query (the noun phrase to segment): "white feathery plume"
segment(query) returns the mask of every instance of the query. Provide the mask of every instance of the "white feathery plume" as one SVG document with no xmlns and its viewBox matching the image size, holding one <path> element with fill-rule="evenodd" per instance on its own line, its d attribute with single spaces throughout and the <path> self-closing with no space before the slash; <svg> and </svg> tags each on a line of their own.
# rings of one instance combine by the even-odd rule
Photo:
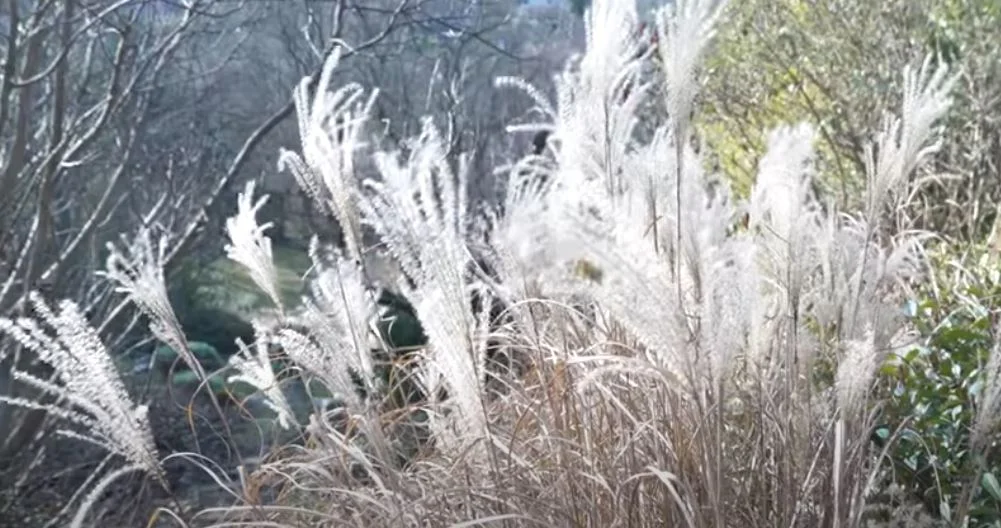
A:
<svg viewBox="0 0 1001 528">
<path fill-rule="evenodd" d="M 313 294 L 302 322 L 319 336 L 324 336 L 324 341 L 341 352 L 337 354 L 339 361 L 362 378 L 367 392 L 371 394 L 377 389 L 374 385 L 375 372 L 369 347 L 370 324 L 376 312 L 376 305 L 372 293 L 366 286 L 362 265 L 337 256 L 333 263 L 325 266 L 309 285 Z M 317 250 L 314 246 L 313 259 L 317 266 L 321 265 Z"/>
<path fill-rule="evenodd" d="M 555 185 L 564 189 L 571 189 L 586 202 L 586 192 L 613 194 L 622 192 L 623 179 L 630 177 L 623 168 L 634 131 L 639 121 L 638 110 L 650 87 L 640 79 L 642 62 L 639 56 L 641 42 L 634 36 L 638 21 L 634 2 L 599 1 L 593 4 L 586 20 L 586 52 L 579 62 L 579 71 L 567 70 L 556 79 L 558 115 L 554 134 L 561 144 L 557 157 L 560 173 Z M 565 193 L 556 193 L 553 198 L 560 199 Z"/>
<path fill-rule="evenodd" d="M 285 312 L 277 286 L 277 274 L 274 264 L 271 240 L 263 233 L 273 225 L 269 222 L 262 225 L 257 225 L 256 214 L 267 203 L 268 195 L 263 196 L 254 203 L 255 182 L 250 180 L 238 198 L 238 214 L 226 220 L 226 229 L 230 242 L 224 247 L 227 257 L 245 268 L 253 282 L 266 294 L 280 311 Z"/>
<path fill-rule="evenodd" d="M 279 425 L 286 430 L 293 424 L 298 425 L 290 406 L 280 386 L 273 369 L 269 352 L 270 337 L 259 325 L 255 325 L 255 336 L 254 351 L 239 338 L 235 341 L 240 351 L 229 359 L 229 363 L 238 373 L 227 378 L 228 382 L 242 382 L 250 385 L 263 392 L 265 404 L 277 414 Z"/>
<path fill-rule="evenodd" d="M 767 151 L 760 161 L 758 175 L 747 204 L 748 228 L 753 233 L 760 260 L 758 264 L 774 309 L 789 316 L 798 312 L 804 284 L 816 261 L 814 244 L 820 234 L 823 219 L 820 206 L 811 193 L 811 168 L 813 153 L 814 129 L 805 123 L 792 127 L 780 127 L 769 134 Z"/>
<path fill-rule="evenodd" d="M 678 132 L 687 130 L 698 85 L 695 75 L 701 57 L 715 33 L 715 25 L 725 5 L 725 0 L 678 0 L 661 8 L 657 11 L 658 50 L 662 61 L 666 84 L 666 106 L 670 120 L 674 123 L 673 130 Z M 676 138 L 679 142 L 685 138 Z"/>
<path fill-rule="evenodd" d="M 349 256 L 353 259 L 361 261 L 361 232 L 357 208 L 359 180 L 355 172 L 355 152 L 363 147 L 360 137 L 378 93 L 374 91 L 365 99 L 362 87 L 355 83 L 348 84 L 334 91 L 329 91 L 332 75 L 341 58 L 341 48 L 336 48 L 324 65 L 318 82 L 314 88 L 309 77 L 302 80 L 294 94 L 303 152 L 302 157 L 285 149 L 280 152 L 279 169 L 289 169 L 304 190 L 321 210 L 334 216 L 340 224 Z M 310 102 L 311 88 L 315 95 Z"/>
<path fill-rule="evenodd" d="M 879 353 L 876 347 L 874 331 L 870 328 L 865 331 L 863 339 L 849 339 L 844 344 L 844 352 L 839 362 L 835 378 L 835 391 L 838 407 L 844 418 L 849 419 L 860 416 L 863 411 L 864 402 L 870 391 L 871 386 L 883 355 Z"/>
<path fill-rule="evenodd" d="M 56 384 L 25 372 L 14 370 L 13 379 L 60 399 L 57 403 L 45 404 L 19 398 L 0 396 L 0 402 L 21 407 L 44 410 L 80 427 L 80 431 L 60 430 L 61 435 L 95 444 L 124 457 L 132 464 L 160 479 L 163 475 L 148 418 L 148 407 L 132 402 L 107 349 L 76 304 L 69 300 L 61 300 L 56 311 L 51 310 L 39 294 L 33 292 L 29 298 L 38 318 L 0 319 L 0 331 L 37 355 L 40 360 L 51 365 L 60 384 Z"/>
<path fill-rule="evenodd" d="M 374 227 L 409 279 L 398 285 L 401 292 L 412 304 L 429 340 L 429 368 L 441 374 L 457 408 L 456 416 L 467 440 L 475 441 L 488 436 L 487 422 L 481 402 L 485 378 L 483 340 L 469 302 L 465 274 L 471 263 L 471 256 L 466 245 L 468 222 L 465 157 L 459 161 L 459 173 L 454 173 L 446 160 L 444 147 L 436 130 L 430 121 L 426 121 L 421 134 L 413 143 L 408 158 L 401 164 L 394 153 L 376 154 L 376 163 L 383 180 L 365 182 L 374 192 L 360 203 L 365 221 Z"/>
<path fill-rule="evenodd" d="M 1001 340 L 996 340 L 984 369 L 984 387 L 978 402 L 973 426 L 971 430 L 971 443 L 974 449 L 982 445 L 996 431 L 1001 415 Z M 996 327 L 995 332 L 1001 329 Z"/>
<path fill-rule="evenodd" d="M 951 91 L 959 77 L 959 73 L 950 75 L 948 65 L 941 63 L 932 71 L 933 56 L 928 55 L 917 73 L 910 67 L 905 68 L 903 99 L 900 117 L 887 116 L 884 120 L 883 128 L 874 145 L 869 147 L 866 154 L 867 200 L 866 217 L 873 221 L 880 215 L 892 197 L 902 198 L 908 195 L 903 188 L 908 178 L 927 156 L 937 152 L 941 145 L 941 137 L 931 143 L 933 127 L 938 120 L 942 118 L 951 106 Z"/>
<path fill-rule="evenodd" d="M 305 329 L 306 333 L 290 328 L 281 329 L 275 339 L 299 367 L 317 378 L 330 390 L 344 399 L 352 410 L 359 410 L 365 405 L 358 395 L 352 373 L 360 379 L 367 394 L 376 394 L 380 388 L 376 384 L 377 378 L 369 347 L 369 325 L 376 311 L 376 306 L 371 294 L 365 287 L 360 266 L 338 257 L 332 265 L 322 264 L 314 246 L 313 257 L 318 266 L 326 266 L 309 285 L 313 296 L 304 300 L 305 309 L 296 319 L 296 323 Z"/>
<path fill-rule="evenodd" d="M 124 244 L 124 250 L 119 250 L 115 245 L 108 243 L 109 254 L 105 271 L 97 273 L 117 283 L 116 291 L 126 294 L 136 307 L 150 319 L 150 329 L 154 336 L 177 352 L 181 358 L 201 380 L 207 379 L 204 369 L 189 348 L 184 332 L 170 303 L 164 275 L 164 267 L 166 259 L 166 237 L 161 237 L 154 250 L 149 230 L 141 229 L 136 238 L 130 243 Z"/>
</svg>

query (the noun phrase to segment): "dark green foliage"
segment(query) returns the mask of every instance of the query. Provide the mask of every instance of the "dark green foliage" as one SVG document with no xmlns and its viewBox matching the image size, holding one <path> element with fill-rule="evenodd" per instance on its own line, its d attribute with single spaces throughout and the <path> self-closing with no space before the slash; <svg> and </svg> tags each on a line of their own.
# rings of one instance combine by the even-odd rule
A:
<svg viewBox="0 0 1001 528">
<path fill-rule="evenodd" d="M 192 353 L 207 372 L 211 372 L 220 369 L 226 365 L 226 361 L 213 346 L 207 343 L 198 341 L 191 341 L 188 346 Z M 154 352 L 157 367 L 161 369 L 169 369 L 179 356 L 178 352 L 166 345 L 161 345 Z M 183 362 L 178 364 L 176 368 L 187 368 Z"/>
<path fill-rule="evenodd" d="M 381 382 L 390 389 L 390 397 L 394 405 L 400 407 L 418 404 L 424 400 L 424 394 L 419 385 L 412 377 L 415 370 L 411 367 L 416 360 L 415 353 L 418 348 L 426 345 L 428 340 L 414 308 L 404 297 L 383 288 L 377 300 L 382 312 L 378 325 L 381 339 L 389 349 L 386 353 L 375 351 L 376 370 Z"/>
<path fill-rule="evenodd" d="M 996 477 L 1001 471 L 995 439 L 988 448 L 985 460 L 980 452 L 971 456 L 969 449 L 970 432 L 984 384 L 984 369 L 994 342 L 990 315 L 1001 295 L 1001 283 L 992 280 L 998 273 L 991 269 L 981 283 L 941 291 L 936 298 L 930 294 L 910 305 L 913 324 L 923 337 L 921 344 L 912 348 L 901 357 L 892 359 L 882 369 L 888 400 L 884 415 L 886 424 L 874 432 L 873 440 L 880 448 L 896 432 L 896 438 L 890 449 L 896 480 L 911 496 L 919 499 L 933 515 L 939 515 L 954 510 L 963 486 L 976 477 L 982 462 L 987 472 L 980 479 L 980 491 L 973 496 L 970 526 L 994 526 L 1001 522 L 1001 496 L 997 496 Z"/>
<path fill-rule="evenodd" d="M 189 348 L 209 377 L 207 385 L 209 390 L 222 400 L 232 398 L 238 400 L 256 392 L 255 388 L 242 383 L 230 384 L 225 379 L 230 373 L 226 371 L 227 362 L 214 347 L 206 343 L 194 341 L 189 343 Z M 176 389 L 193 390 L 201 386 L 201 381 L 197 375 L 184 361 L 179 359 L 179 354 L 169 346 L 159 346 L 154 352 L 155 360 L 155 368 L 165 376 L 169 376 L 170 383 Z"/>
<path fill-rule="evenodd" d="M 376 301 L 383 308 L 383 316 L 378 325 L 381 339 L 392 349 L 407 349 L 422 346 L 427 343 L 427 337 L 413 307 L 404 297 L 384 289 Z"/>
<path fill-rule="evenodd" d="M 200 386 L 200 381 L 196 373 L 187 368 L 183 370 L 175 371 L 171 376 L 171 382 L 175 387 L 194 388 Z M 224 379 L 219 375 L 209 375 L 208 386 L 211 391 L 218 396 L 226 393 L 226 384 Z"/>
<path fill-rule="evenodd" d="M 255 336 L 252 325 L 239 316 L 225 310 L 216 308 L 205 308 L 192 306 L 184 312 L 178 314 L 182 327 L 189 342 L 203 342 L 215 348 L 224 359 L 238 352 L 235 339 L 239 338 L 245 343 L 253 343 Z"/>
</svg>

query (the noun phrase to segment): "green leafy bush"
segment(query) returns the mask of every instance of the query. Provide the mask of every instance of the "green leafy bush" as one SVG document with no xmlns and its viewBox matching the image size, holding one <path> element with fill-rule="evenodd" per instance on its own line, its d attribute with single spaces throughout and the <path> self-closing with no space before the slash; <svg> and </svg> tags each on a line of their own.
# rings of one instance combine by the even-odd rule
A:
<svg viewBox="0 0 1001 528">
<path fill-rule="evenodd" d="M 907 305 L 914 326 L 921 336 L 920 343 L 888 362 L 882 369 L 888 395 L 886 412 L 887 424 L 878 430 L 875 440 L 882 443 L 893 434 L 897 437 L 890 450 L 896 481 L 907 492 L 920 499 L 931 512 L 949 519 L 962 499 L 961 490 L 971 481 L 980 481 L 979 489 L 971 495 L 970 526 L 1001 526 L 1001 490 L 996 483 L 1001 467 L 997 457 L 997 439 L 991 440 L 986 451 L 970 457 L 970 434 L 985 383 L 985 366 L 995 342 L 992 320 L 997 313 L 1001 296 L 1001 266 L 989 252 L 981 250 L 967 257 L 962 266 L 947 263 L 950 251 L 943 251 L 937 263 L 937 278 L 919 292 L 918 298 Z"/>
</svg>

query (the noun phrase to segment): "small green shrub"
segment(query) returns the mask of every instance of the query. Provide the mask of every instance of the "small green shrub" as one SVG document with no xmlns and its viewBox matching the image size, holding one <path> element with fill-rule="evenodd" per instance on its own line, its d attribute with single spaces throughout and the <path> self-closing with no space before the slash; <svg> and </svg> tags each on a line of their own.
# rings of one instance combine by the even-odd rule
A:
<svg viewBox="0 0 1001 528">
<path fill-rule="evenodd" d="M 901 355 L 893 357 L 882 369 L 887 391 L 886 425 L 878 430 L 875 439 L 880 444 L 895 433 L 896 438 L 890 449 L 896 481 L 909 493 L 919 498 L 931 512 L 949 518 L 955 507 L 962 489 L 971 479 L 980 479 L 980 488 L 972 497 L 970 526 L 1001 526 L 1001 490 L 996 483 L 1001 467 L 997 457 L 997 441 L 992 441 L 982 459 L 972 460 L 969 451 L 970 432 L 984 385 L 984 367 L 994 345 L 992 316 L 997 313 L 1001 296 L 1001 266 L 985 251 L 967 259 L 962 269 L 938 262 L 937 291 L 928 286 L 907 306 L 913 325 L 922 337 L 920 343 Z M 949 269 L 959 270 L 949 277 Z"/>
</svg>

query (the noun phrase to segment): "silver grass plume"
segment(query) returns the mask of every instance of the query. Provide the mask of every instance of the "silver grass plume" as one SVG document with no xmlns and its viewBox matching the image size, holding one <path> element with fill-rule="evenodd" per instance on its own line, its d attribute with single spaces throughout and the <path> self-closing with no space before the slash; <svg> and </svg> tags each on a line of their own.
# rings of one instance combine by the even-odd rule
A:
<svg viewBox="0 0 1001 528">
<path fill-rule="evenodd" d="M 229 364 L 238 373 L 227 377 L 228 382 L 241 382 L 251 385 L 262 392 L 265 405 L 277 414 L 279 425 L 286 430 L 292 425 L 298 425 L 295 419 L 294 414 L 281 388 L 273 369 L 269 351 L 272 338 L 261 326 L 254 324 L 255 334 L 254 351 L 238 337 L 236 343 L 240 351 L 229 359 Z"/>
<path fill-rule="evenodd" d="M 446 159 L 441 137 L 428 119 L 420 136 L 412 143 L 409 157 L 401 164 L 396 153 L 377 153 L 375 159 L 382 181 L 365 181 L 372 194 L 360 203 L 366 223 L 371 224 L 401 266 L 407 278 L 397 286 L 413 306 L 429 340 L 429 368 L 443 378 L 457 411 L 458 426 L 466 440 L 478 441 L 488 436 L 486 417 L 481 400 L 484 387 L 484 340 L 479 331 L 477 317 L 471 310 L 465 276 L 472 259 L 466 245 L 468 214 L 466 184 L 467 159 L 460 159 L 458 173 L 453 172 Z"/>
<path fill-rule="evenodd" d="M 302 156 L 283 149 L 279 157 L 279 170 L 289 169 L 305 192 L 322 211 L 333 216 L 339 222 L 349 255 L 352 259 L 362 260 L 362 236 L 357 207 L 359 181 L 355 169 L 355 153 L 363 146 L 360 137 L 378 92 L 374 90 L 366 99 L 361 85 L 351 83 L 333 91 L 329 91 L 332 75 L 341 58 L 341 48 L 336 48 L 324 65 L 318 83 L 313 87 L 310 78 L 304 78 L 294 93 L 294 98 L 301 136 Z M 310 92 L 316 93 L 311 102 Z"/>
<path fill-rule="evenodd" d="M 255 216 L 268 200 L 268 194 L 254 202 L 255 181 L 248 181 L 244 191 L 238 197 L 238 214 L 226 220 L 226 231 L 230 241 L 224 249 L 228 258 L 243 266 L 256 286 L 265 292 L 280 312 L 285 313 L 277 282 L 277 274 L 274 263 L 271 240 L 263 233 L 273 225 L 269 222 L 259 226 Z"/>
<path fill-rule="evenodd" d="M 379 391 L 375 384 L 376 376 L 369 346 L 373 318 L 376 313 L 376 305 L 373 293 L 367 286 L 364 264 L 351 261 L 336 252 L 331 262 L 323 262 L 318 245 L 314 239 L 310 252 L 315 265 L 319 271 L 309 285 L 312 296 L 306 302 L 307 308 L 301 322 L 326 341 L 338 347 L 340 361 L 360 377 L 366 391 L 371 395 Z"/>
<path fill-rule="evenodd" d="M 667 112 L 676 132 L 687 131 L 697 89 L 695 74 L 702 56 L 715 33 L 716 24 L 726 3 L 725 0 L 678 0 L 661 8 L 657 11 L 658 49 L 664 69 L 666 86 L 665 92 Z M 680 136 L 677 141 L 685 141 Z"/>
<path fill-rule="evenodd" d="M 907 178 L 917 169 L 926 157 L 938 151 L 941 146 L 941 137 L 933 141 L 934 126 L 945 114 L 951 106 L 951 92 L 959 77 L 958 73 L 951 74 L 946 63 L 939 63 L 932 71 L 933 57 L 929 54 L 916 72 L 911 66 L 904 69 L 903 99 L 900 116 L 886 116 L 882 129 L 875 142 L 867 150 L 865 159 L 867 184 L 866 216 L 872 221 L 880 215 L 893 197 L 907 197 L 904 187 L 908 182 Z"/>
<path fill-rule="evenodd" d="M 105 271 L 98 273 L 118 284 L 116 291 L 127 295 L 136 307 L 150 319 L 150 330 L 156 338 L 176 351 L 189 368 L 198 375 L 199 379 L 205 381 L 207 377 L 200 363 L 191 351 L 177 317 L 170 303 L 164 275 L 167 242 L 166 237 L 161 237 L 154 249 L 149 230 L 144 228 L 140 230 L 136 238 L 121 249 L 110 243 L 107 245 L 109 252 Z"/>
<path fill-rule="evenodd" d="M 43 404 L 30 400 L 0 396 L 0 402 L 26 408 L 43 410 L 79 427 L 78 431 L 63 429 L 58 431 L 60 435 L 94 444 L 122 456 L 131 464 L 165 482 L 149 422 L 147 407 L 132 402 L 107 349 L 78 306 L 70 300 L 61 301 L 56 310 L 52 310 L 37 292 L 28 297 L 38 317 L 12 319 L 0 318 L 0 331 L 37 355 L 39 359 L 53 368 L 58 384 L 18 370 L 13 371 L 13 379 L 57 398 L 57 403 Z"/>
</svg>

